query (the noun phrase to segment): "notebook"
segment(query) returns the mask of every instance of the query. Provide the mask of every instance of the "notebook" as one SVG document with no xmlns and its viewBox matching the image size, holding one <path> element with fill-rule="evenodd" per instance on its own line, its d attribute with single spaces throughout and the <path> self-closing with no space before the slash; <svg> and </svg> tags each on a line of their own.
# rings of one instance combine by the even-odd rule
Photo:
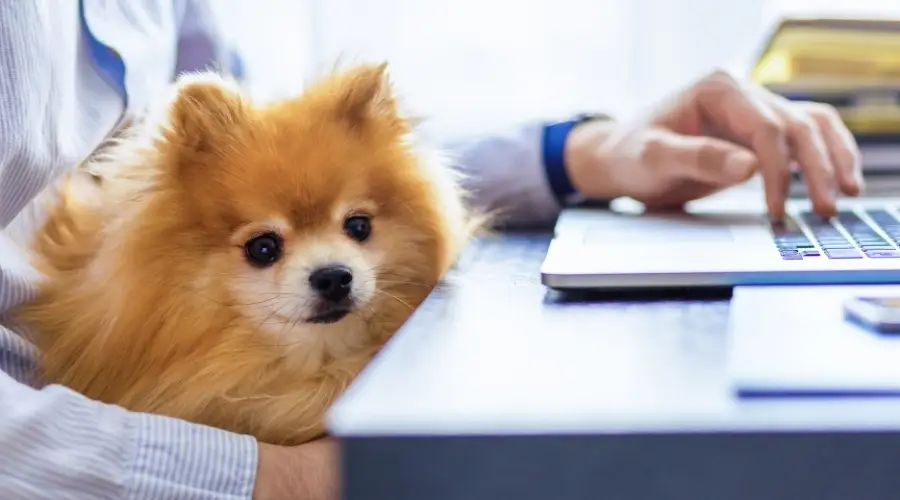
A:
<svg viewBox="0 0 900 500">
<path fill-rule="evenodd" d="M 730 313 L 728 335 L 728 368 L 732 390 L 740 397 L 791 397 L 900 396 L 900 336 L 877 333 L 846 319 L 843 310 L 844 301 L 855 296 L 900 296 L 900 285 L 812 285 L 808 286 L 735 286 Z"/>
</svg>

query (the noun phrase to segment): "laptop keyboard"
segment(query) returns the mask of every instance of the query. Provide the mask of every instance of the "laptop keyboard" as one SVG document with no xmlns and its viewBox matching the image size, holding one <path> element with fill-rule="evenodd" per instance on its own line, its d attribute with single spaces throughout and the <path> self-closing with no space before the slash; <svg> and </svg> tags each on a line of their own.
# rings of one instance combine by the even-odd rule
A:
<svg viewBox="0 0 900 500">
<path fill-rule="evenodd" d="M 864 211 L 843 210 L 830 220 L 826 220 L 810 212 L 802 212 L 772 227 L 775 244 L 784 260 L 802 260 L 812 258 L 845 259 L 885 259 L 900 258 L 900 220 L 885 209 L 873 209 Z"/>
</svg>

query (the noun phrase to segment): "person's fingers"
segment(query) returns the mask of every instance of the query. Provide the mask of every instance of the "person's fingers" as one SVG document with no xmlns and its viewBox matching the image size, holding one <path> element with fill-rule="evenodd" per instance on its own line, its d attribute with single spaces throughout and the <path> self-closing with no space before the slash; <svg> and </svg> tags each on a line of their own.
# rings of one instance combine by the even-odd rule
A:
<svg viewBox="0 0 900 500">
<path fill-rule="evenodd" d="M 786 125 L 782 119 L 774 110 L 727 73 L 716 72 L 695 85 L 685 98 L 693 99 L 705 123 L 728 138 L 747 144 L 756 156 L 763 179 L 766 202 L 770 215 L 776 219 L 784 216 L 784 205 L 789 192 L 791 151 L 789 147 Z"/>
<path fill-rule="evenodd" d="M 842 192 L 850 196 L 858 196 L 864 188 L 861 166 L 861 155 L 857 144 L 852 134 L 846 126 L 835 108 L 829 105 L 815 102 L 796 102 L 795 106 L 813 118 L 818 124 L 829 153 L 835 172 L 838 185 Z"/>
<path fill-rule="evenodd" d="M 765 99 L 772 108 L 781 118 L 785 126 L 789 144 L 804 176 L 814 212 L 823 217 L 832 217 L 836 211 L 836 175 L 827 146 L 822 136 L 818 121 L 783 97 L 758 89 L 761 99 Z"/>
<path fill-rule="evenodd" d="M 656 129 L 652 134 L 648 134 L 644 162 L 661 176 L 673 178 L 673 182 L 685 180 L 722 188 L 736 185 L 746 181 L 755 173 L 757 166 L 757 159 L 751 152 L 742 146 L 712 137 L 683 135 L 663 129 Z"/>
</svg>

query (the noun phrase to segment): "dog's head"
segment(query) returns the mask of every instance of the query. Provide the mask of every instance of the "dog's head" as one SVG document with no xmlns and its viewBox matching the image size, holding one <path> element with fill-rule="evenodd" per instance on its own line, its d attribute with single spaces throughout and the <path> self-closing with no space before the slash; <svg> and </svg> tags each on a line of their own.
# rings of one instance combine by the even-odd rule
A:
<svg viewBox="0 0 900 500">
<path fill-rule="evenodd" d="M 123 216 L 109 234 L 121 243 L 106 249 L 119 252 L 128 247 L 126 258 L 152 273 L 143 285 L 180 293 L 181 306 L 202 315 L 233 315 L 256 342 L 314 347 L 335 357 L 390 334 L 412 312 L 452 264 L 471 231 L 454 175 L 435 155 L 420 149 L 411 139 L 411 124 L 400 115 L 383 66 L 359 66 L 323 77 L 297 98 L 265 104 L 253 104 L 235 85 L 213 74 L 190 75 L 179 80 L 168 108 L 163 133 L 154 141 L 155 178 L 138 210 Z"/>
</svg>

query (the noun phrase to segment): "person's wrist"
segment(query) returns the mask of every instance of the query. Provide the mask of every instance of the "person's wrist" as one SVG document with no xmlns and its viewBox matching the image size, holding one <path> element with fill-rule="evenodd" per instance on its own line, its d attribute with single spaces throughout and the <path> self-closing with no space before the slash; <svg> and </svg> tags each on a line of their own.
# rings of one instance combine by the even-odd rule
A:
<svg viewBox="0 0 900 500">
<path fill-rule="evenodd" d="M 610 119 L 594 119 L 581 122 L 570 130 L 564 149 L 564 163 L 568 179 L 575 191 L 590 200 L 609 200 L 624 195 L 619 188 L 612 168 L 610 154 L 614 132 L 619 128 L 618 124 Z"/>
<path fill-rule="evenodd" d="M 548 187 L 559 205 L 566 206 L 576 201 L 580 196 L 571 183 L 565 163 L 565 150 L 571 130 L 579 124 L 579 120 L 569 120 L 550 124 L 544 127 L 542 150 L 543 150 L 543 161 Z"/>
<path fill-rule="evenodd" d="M 334 444 L 330 439 L 325 438 L 292 447 L 285 447 L 259 443 L 258 448 L 258 462 L 256 479 L 252 496 L 253 500 L 267 500 L 297 498 L 313 500 L 323 500 L 337 498 L 337 467 Z"/>
</svg>

